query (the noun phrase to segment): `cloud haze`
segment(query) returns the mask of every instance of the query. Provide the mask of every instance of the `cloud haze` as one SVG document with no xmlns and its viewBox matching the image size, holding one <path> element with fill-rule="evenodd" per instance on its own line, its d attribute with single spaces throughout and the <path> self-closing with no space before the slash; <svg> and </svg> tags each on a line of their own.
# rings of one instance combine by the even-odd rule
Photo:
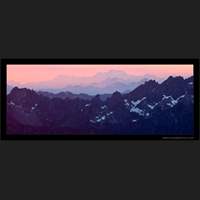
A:
<svg viewBox="0 0 200 200">
<path fill-rule="evenodd" d="M 34 82 L 38 82 L 50 80 L 58 78 L 60 76 L 65 77 L 63 76 L 71 77 L 72 81 L 74 77 L 90 77 L 94 76 L 98 73 L 104 73 L 109 71 L 116 70 L 124 72 L 128 75 L 140 76 L 144 76 L 146 74 L 155 75 L 153 76 L 161 77 L 165 78 L 171 75 L 174 76 L 179 76 L 188 77 L 193 75 L 193 65 L 7 65 L 7 78 L 8 82 L 13 81 L 17 82 L 21 84 L 29 83 Z"/>
</svg>

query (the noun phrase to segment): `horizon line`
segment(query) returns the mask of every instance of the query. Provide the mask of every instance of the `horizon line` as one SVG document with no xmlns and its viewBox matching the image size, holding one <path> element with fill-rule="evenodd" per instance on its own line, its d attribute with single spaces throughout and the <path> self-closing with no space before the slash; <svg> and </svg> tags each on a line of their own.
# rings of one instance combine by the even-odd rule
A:
<svg viewBox="0 0 200 200">
<path fill-rule="evenodd" d="M 148 79 L 151 80 L 157 80 L 158 82 L 158 79 L 168 79 L 170 77 L 182 77 L 184 79 L 190 78 L 190 77 L 194 76 L 194 74 L 188 75 L 182 76 L 184 75 L 166 75 L 159 77 L 152 74 L 146 74 L 142 75 L 136 75 L 135 78 L 136 77 L 140 78 L 137 82 L 142 80 L 142 78 L 149 78 L 144 76 L 147 75 L 157 77 L 154 79 Z M 54 78 L 42 81 L 34 82 L 24 82 L 20 83 L 16 81 L 12 80 L 7 80 L 7 83 L 10 84 L 10 82 L 15 82 L 15 84 L 23 85 L 30 84 L 40 83 L 53 81 L 54 80 L 60 76 L 65 77 L 70 77 L 66 75 L 65 76 L 60 74 L 60 75 L 55 76 Z M 75 76 L 74 77 L 72 76 L 71 78 L 85 78 L 85 79 L 96 76 L 98 73 L 92 76 L 85 77 L 81 76 L 83 77 Z M 132 76 L 134 77 L 135 76 L 134 75 L 130 75 L 125 72 L 127 75 Z M 119 71 L 121 70 L 117 70 L 115 71 Z M 78 84 L 76 85 L 80 85 L 82 84 Z M 74 85 L 76 84 L 71 84 Z M 111 71 L 113 71 L 112 69 Z"/>
</svg>

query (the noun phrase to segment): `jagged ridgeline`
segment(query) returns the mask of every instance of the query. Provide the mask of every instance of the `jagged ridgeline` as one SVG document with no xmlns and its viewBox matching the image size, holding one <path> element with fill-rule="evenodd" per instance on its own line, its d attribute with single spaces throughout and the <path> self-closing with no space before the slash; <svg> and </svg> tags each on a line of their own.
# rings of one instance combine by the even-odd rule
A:
<svg viewBox="0 0 200 200">
<path fill-rule="evenodd" d="M 130 92 L 123 94 L 117 91 L 112 94 L 100 95 L 93 96 L 86 94 L 77 95 L 70 92 L 62 92 L 58 94 L 47 92 L 38 92 L 25 88 L 13 87 L 7 97 L 7 130 L 8 134 L 14 134 L 18 133 L 27 134 L 83 134 L 100 135 L 109 134 L 140 135 L 145 134 L 156 135 L 164 134 L 185 135 L 189 133 L 193 134 L 193 123 L 194 113 L 193 106 L 194 102 L 193 89 L 193 77 L 185 79 L 181 77 L 173 77 L 171 76 L 161 83 L 151 80 L 145 82 Z"/>
</svg>

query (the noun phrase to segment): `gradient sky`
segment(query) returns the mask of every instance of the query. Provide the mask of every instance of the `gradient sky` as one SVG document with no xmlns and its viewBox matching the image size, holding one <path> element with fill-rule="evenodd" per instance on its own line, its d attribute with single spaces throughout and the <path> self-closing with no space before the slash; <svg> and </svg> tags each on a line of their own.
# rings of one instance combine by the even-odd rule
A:
<svg viewBox="0 0 200 200">
<path fill-rule="evenodd" d="M 7 65 L 7 78 L 8 82 L 13 81 L 22 84 L 32 82 L 37 82 L 49 80 L 53 79 L 60 75 L 65 76 L 69 76 L 88 77 L 92 76 L 100 72 L 106 72 L 112 70 L 118 70 L 123 71 L 130 75 L 141 76 L 141 75 L 150 74 L 159 77 L 177 76 L 189 77 L 189 76 L 193 75 L 193 65 Z"/>
</svg>

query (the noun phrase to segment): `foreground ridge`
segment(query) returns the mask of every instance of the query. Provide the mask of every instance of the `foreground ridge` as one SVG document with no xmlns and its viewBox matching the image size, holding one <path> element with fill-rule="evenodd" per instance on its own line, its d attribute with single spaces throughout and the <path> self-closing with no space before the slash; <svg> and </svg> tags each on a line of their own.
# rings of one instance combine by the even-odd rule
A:
<svg viewBox="0 0 200 200">
<path fill-rule="evenodd" d="M 192 133 L 193 129 L 193 77 L 186 79 L 179 76 L 175 78 L 171 76 L 160 84 L 154 80 L 147 81 L 128 93 L 124 94 L 117 91 L 108 95 L 102 99 L 102 95 L 91 96 L 86 94 L 75 95 L 69 92 L 64 92 L 57 95 L 52 93 L 38 92 L 25 88 L 14 87 L 7 97 L 7 126 L 9 135 L 18 133 L 27 134 L 89 134 L 93 135 L 106 134 L 126 134 L 130 135 L 139 134 L 185 134 Z"/>
</svg>

